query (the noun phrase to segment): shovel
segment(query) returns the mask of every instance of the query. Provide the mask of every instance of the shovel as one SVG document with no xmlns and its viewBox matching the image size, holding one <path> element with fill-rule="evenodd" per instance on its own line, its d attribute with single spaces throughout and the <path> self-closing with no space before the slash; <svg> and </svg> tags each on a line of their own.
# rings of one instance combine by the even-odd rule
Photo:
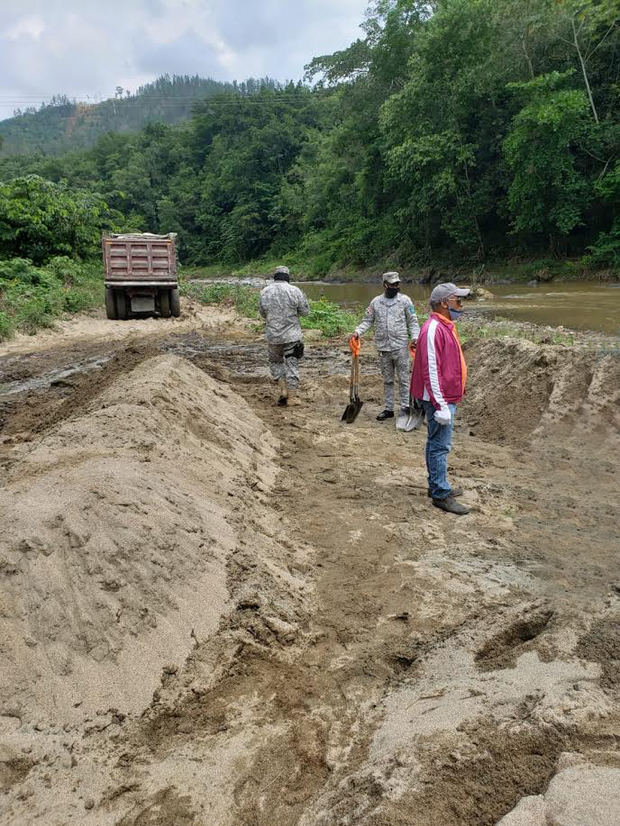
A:
<svg viewBox="0 0 620 826">
<path fill-rule="evenodd" d="M 418 428 L 424 422 L 424 411 L 413 398 L 412 394 L 413 382 L 413 369 L 415 362 L 415 350 L 411 350 L 412 361 L 408 413 L 399 415 L 396 421 L 396 429 L 406 432 L 410 432 Z"/>
<path fill-rule="evenodd" d="M 349 402 L 340 420 L 349 423 L 354 422 L 364 403 L 359 399 L 359 387 L 360 377 L 359 356 L 361 345 L 360 339 L 351 338 L 349 345 L 352 352 Z"/>
</svg>

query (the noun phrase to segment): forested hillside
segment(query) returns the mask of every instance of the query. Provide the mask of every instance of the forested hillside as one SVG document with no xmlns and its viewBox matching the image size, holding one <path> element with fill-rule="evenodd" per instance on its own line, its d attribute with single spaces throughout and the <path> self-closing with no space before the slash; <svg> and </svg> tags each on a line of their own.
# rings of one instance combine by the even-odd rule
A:
<svg viewBox="0 0 620 826">
<path fill-rule="evenodd" d="M 235 85 L 198 77 L 164 75 L 154 82 L 140 87 L 135 94 L 117 86 L 115 97 L 96 104 L 77 103 L 62 95 L 55 96 L 49 103 L 22 111 L 17 110 L 15 117 L 0 122 L 0 142 L 3 155 L 38 152 L 46 155 L 63 153 L 71 149 L 91 147 L 100 136 L 109 132 L 136 132 L 152 121 L 176 123 L 189 117 L 195 101 L 207 98 L 219 92 L 234 89 Z M 243 87 L 250 92 L 269 81 L 248 81 Z"/>
<path fill-rule="evenodd" d="M 153 122 L 137 134 L 106 134 L 91 150 L 54 157 L 12 157 L 0 162 L 1 181 L 35 174 L 58 184 L 66 192 L 96 194 L 107 208 L 99 207 L 102 221 L 127 229 L 179 233 L 181 258 L 185 263 L 235 265 L 267 256 L 284 258 L 314 276 L 342 266 L 414 266 L 437 262 L 471 264 L 516 257 L 582 257 L 591 266 L 611 268 L 619 266 L 620 130 L 617 114 L 620 94 L 620 40 L 615 0 L 377 0 L 364 25 L 364 36 L 342 52 L 315 58 L 308 68 L 307 83 L 227 90 L 195 104 L 191 118 L 176 126 Z M 29 256 L 27 245 L 15 245 L 16 222 L 7 203 L 0 205 L 0 254 Z"/>
</svg>

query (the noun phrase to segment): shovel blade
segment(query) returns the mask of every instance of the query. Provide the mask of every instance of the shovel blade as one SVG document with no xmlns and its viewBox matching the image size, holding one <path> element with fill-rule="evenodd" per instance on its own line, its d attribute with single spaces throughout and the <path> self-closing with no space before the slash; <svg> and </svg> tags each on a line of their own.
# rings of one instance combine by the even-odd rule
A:
<svg viewBox="0 0 620 826">
<path fill-rule="evenodd" d="M 395 426 L 397 430 L 405 431 L 406 429 L 407 423 L 409 419 L 409 413 L 402 413 L 397 417 Z"/>
<path fill-rule="evenodd" d="M 424 420 L 424 414 L 420 412 L 414 410 L 409 416 L 403 428 L 405 432 L 410 432 L 420 427 Z"/>
<path fill-rule="evenodd" d="M 354 422 L 360 411 L 363 405 L 363 402 L 359 400 L 355 400 L 350 402 L 347 406 L 340 420 L 346 423 L 350 423 Z"/>
</svg>

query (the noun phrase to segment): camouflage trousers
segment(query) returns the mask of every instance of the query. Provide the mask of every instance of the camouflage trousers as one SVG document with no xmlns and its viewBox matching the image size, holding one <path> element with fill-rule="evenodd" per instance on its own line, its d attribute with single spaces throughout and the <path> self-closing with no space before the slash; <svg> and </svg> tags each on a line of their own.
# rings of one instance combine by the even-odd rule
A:
<svg viewBox="0 0 620 826">
<path fill-rule="evenodd" d="M 284 378 L 288 387 L 293 390 L 298 388 L 300 380 L 299 378 L 298 359 L 291 353 L 296 343 L 297 342 L 291 342 L 283 344 L 268 342 L 268 353 L 270 372 L 273 379 L 277 381 Z"/>
<path fill-rule="evenodd" d="M 380 366 L 384 381 L 384 409 L 394 410 L 394 398 L 395 370 L 398 374 L 399 399 L 401 407 L 407 407 L 409 403 L 410 381 L 410 359 L 408 347 L 393 351 L 379 351 Z"/>
</svg>

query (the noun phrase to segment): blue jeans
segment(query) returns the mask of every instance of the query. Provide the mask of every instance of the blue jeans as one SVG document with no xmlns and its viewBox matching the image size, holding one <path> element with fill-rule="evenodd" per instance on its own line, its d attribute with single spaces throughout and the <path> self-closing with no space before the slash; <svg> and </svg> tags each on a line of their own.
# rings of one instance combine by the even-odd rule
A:
<svg viewBox="0 0 620 826">
<path fill-rule="evenodd" d="M 422 401 L 427 423 L 427 438 L 425 452 L 428 475 L 428 485 L 433 499 L 446 499 L 451 493 L 451 487 L 447 478 L 447 456 L 451 449 L 454 417 L 456 412 L 456 405 L 448 404 L 452 417 L 452 422 L 448 425 L 439 425 L 434 418 L 435 409 L 430 401 Z"/>
</svg>

